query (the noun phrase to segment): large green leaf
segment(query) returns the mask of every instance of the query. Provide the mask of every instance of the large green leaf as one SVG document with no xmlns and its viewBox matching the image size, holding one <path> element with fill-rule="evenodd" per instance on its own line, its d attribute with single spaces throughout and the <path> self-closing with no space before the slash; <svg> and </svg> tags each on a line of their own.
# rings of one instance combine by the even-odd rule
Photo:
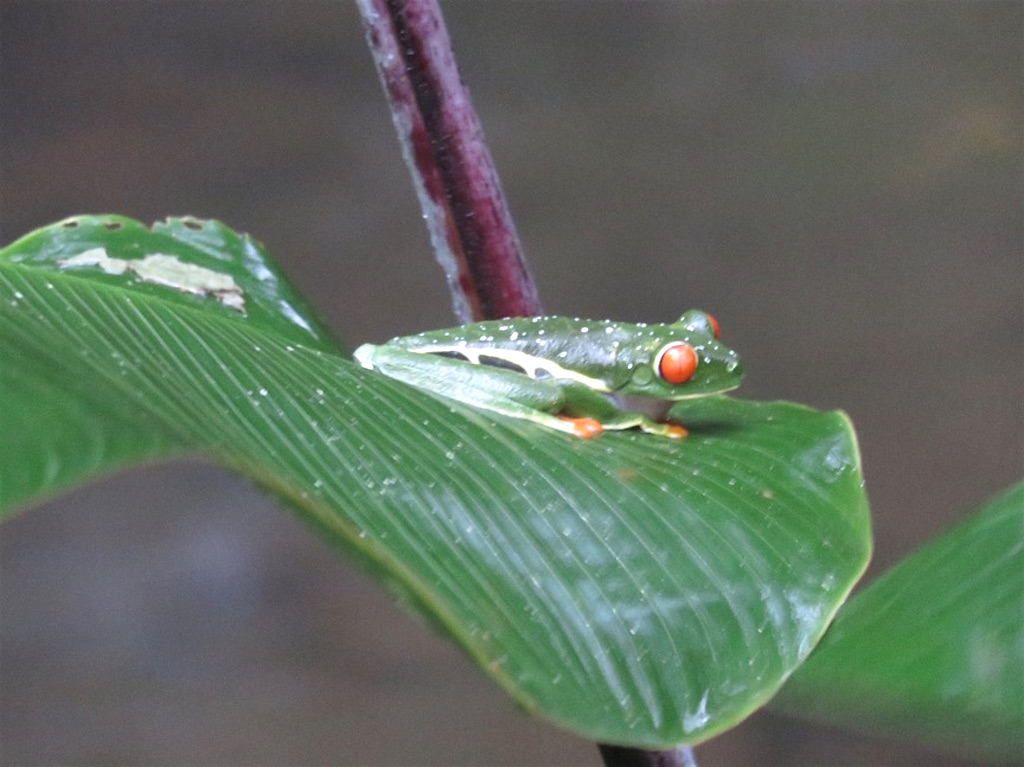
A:
<svg viewBox="0 0 1024 767">
<path fill-rule="evenodd" d="M 1003 753 L 1024 757 L 1024 483 L 985 504 L 975 515 L 906 559 L 849 602 L 816 651 L 785 687 L 777 702 L 783 709 L 831 722 L 851 724 L 967 749 L 974 753 Z"/>
<path fill-rule="evenodd" d="M 737 722 L 769 698 L 812 648 L 866 564 L 870 547 L 869 523 L 853 432 L 844 416 L 786 404 L 714 398 L 678 407 L 692 434 L 681 442 L 630 432 L 606 433 L 591 442 L 437 398 L 358 367 L 339 354 L 254 243 L 216 223 L 177 219 L 149 230 L 127 219 L 85 216 L 37 232 L 0 252 L 0 409 L 0 501 L 10 507 L 94 472 L 180 451 L 200 452 L 257 480 L 318 527 L 454 640 L 522 706 L 579 733 L 606 742 L 661 748 L 704 739 Z M 167 277 L 167 261 L 160 261 L 157 278 L 136 262 L 156 252 L 233 278 L 229 288 L 206 272 Z M 65 423 L 85 435 L 81 442 L 62 433 Z"/>
</svg>

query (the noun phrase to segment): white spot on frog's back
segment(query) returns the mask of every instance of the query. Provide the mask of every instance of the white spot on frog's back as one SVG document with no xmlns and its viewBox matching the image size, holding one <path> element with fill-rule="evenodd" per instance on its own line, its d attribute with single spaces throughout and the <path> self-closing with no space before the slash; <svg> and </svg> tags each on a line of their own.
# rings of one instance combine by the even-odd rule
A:
<svg viewBox="0 0 1024 767">
<path fill-rule="evenodd" d="M 181 261 L 175 256 L 157 253 L 148 255 L 141 259 L 124 259 L 110 258 L 104 248 L 94 248 L 73 257 L 59 260 L 58 265 L 62 268 L 99 267 L 104 273 L 119 275 L 130 271 L 143 281 L 161 285 L 183 292 L 201 296 L 215 296 L 224 306 L 245 313 L 244 293 L 231 276 L 214 270 Z"/>
</svg>

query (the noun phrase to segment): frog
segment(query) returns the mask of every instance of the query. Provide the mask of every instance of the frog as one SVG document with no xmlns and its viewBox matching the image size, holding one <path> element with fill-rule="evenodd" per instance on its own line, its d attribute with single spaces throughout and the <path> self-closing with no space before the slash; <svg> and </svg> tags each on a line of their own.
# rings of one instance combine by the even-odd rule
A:
<svg viewBox="0 0 1024 767">
<path fill-rule="evenodd" d="M 353 355 L 363 367 L 441 397 L 590 440 L 607 430 L 633 430 L 676 440 L 688 435 L 684 425 L 665 418 L 670 407 L 680 400 L 719 394 L 735 389 L 744 377 L 738 354 L 719 341 L 720 329 L 715 317 L 700 310 L 689 310 L 672 323 L 632 323 L 561 316 L 542 316 L 484 321 L 396 338 L 379 345 L 363 344 Z"/>
</svg>

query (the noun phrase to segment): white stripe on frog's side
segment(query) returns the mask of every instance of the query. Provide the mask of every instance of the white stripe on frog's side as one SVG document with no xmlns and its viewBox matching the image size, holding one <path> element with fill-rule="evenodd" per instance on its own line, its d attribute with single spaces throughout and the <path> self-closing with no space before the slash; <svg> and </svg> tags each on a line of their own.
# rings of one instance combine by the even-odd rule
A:
<svg viewBox="0 0 1024 767">
<path fill-rule="evenodd" d="M 431 345 L 406 350 L 416 353 L 441 354 L 454 353 L 464 357 L 470 364 L 485 365 L 479 358 L 486 357 L 502 360 L 522 368 L 530 379 L 538 380 L 538 372 L 543 371 L 553 378 L 560 379 L 569 379 L 583 384 L 593 390 L 600 392 L 610 392 L 609 388 L 604 381 L 586 376 L 561 366 L 552 361 L 514 350 L 495 348 L 481 348 L 459 345 Z"/>
</svg>

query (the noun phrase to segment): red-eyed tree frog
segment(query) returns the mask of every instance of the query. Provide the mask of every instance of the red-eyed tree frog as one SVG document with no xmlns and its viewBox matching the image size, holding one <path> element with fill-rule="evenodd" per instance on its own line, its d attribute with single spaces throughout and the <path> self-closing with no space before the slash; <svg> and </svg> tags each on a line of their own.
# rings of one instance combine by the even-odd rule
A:
<svg viewBox="0 0 1024 767">
<path fill-rule="evenodd" d="M 382 345 L 363 344 L 353 355 L 362 366 L 421 389 L 474 406 L 588 438 L 607 430 L 638 428 L 644 432 L 674 438 L 686 436 L 684 427 L 660 420 L 674 401 L 724 392 L 739 386 L 743 373 L 737 354 L 718 341 L 719 327 L 712 315 L 693 309 L 671 324 L 639 324 L 549 316 L 488 321 L 396 338 Z"/>
</svg>

